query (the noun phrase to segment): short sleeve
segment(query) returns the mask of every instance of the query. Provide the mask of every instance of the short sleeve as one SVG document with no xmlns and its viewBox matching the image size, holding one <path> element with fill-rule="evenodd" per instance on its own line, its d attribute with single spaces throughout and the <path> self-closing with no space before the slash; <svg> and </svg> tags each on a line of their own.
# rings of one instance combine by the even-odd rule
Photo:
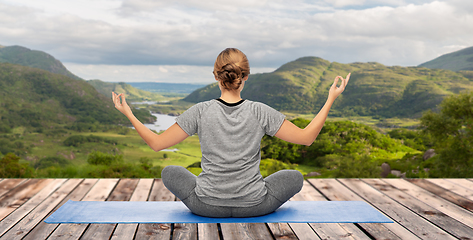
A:
<svg viewBox="0 0 473 240">
<path fill-rule="evenodd" d="M 198 129 L 198 123 L 200 118 L 201 110 L 201 105 L 203 104 L 196 104 L 187 110 L 176 118 L 176 122 L 181 128 L 185 132 L 190 136 L 191 136 L 197 133 Z"/>
<path fill-rule="evenodd" d="M 261 126 L 265 133 L 266 134 L 270 136 L 274 136 L 278 131 L 283 123 L 285 119 L 285 115 L 265 104 L 257 102 L 253 102 L 254 106 L 253 107 L 253 112 L 256 117 L 260 123 Z"/>
</svg>

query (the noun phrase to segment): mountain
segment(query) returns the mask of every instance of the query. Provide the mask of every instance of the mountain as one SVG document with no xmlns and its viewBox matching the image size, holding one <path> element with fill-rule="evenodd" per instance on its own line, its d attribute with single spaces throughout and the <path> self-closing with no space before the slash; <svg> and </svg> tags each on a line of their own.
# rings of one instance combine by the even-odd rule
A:
<svg viewBox="0 0 473 240">
<path fill-rule="evenodd" d="M 111 96 L 111 92 L 113 91 L 117 93 L 125 93 L 126 95 L 127 102 L 155 101 L 162 101 L 166 98 L 159 94 L 139 89 L 136 88 L 124 82 L 116 83 L 105 82 L 100 80 L 88 80 L 87 82 L 93 86 L 97 91 L 107 96 Z"/>
<path fill-rule="evenodd" d="M 0 62 L 5 62 L 25 66 L 42 69 L 50 72 L 59 74 L 67 76 L 74 79 L 81 79 L 67 70 L 61 62 L 45 52 L 33 50 L 20 46 L 9 46 L 7 47 L 0 48 Z"/>
<path fill-rule="evenodd" d="M 419 67 L 424 67 L 434 69 L 445 69 L 454 71 L 467 70 L 473 70 L 473 47 L 469 47 L 458 51 L 446 54 L 425 63 L 419 65 Z"/>
<path fill-rule="evenodd" d="M 439 69 L 429 69 L 421 67 L 403 67 L 395 66 L 389 67 L 376 62 L 343 64 L 329 61 L 315 57 L 304 57 L 283 65 L 274 72 L 250 75 L 242 93 L 242 98 L 263 102 L 281 111 L 300 113 L 317 113 L 326 101 L 329 89 L 337 75 L 345 76 L 351 71 L 351 78 L 348 86 L 345 91 L 334 104 L 331 112 L 331 116 L 351 116 L 358 115 L 362 116 L 401 117 L 419 117 L 423 111 L 435 108 L 446 96 L 464 91 L 473 91 L 473 71 L 456 72 Z M 217 82 L 195 91 L 182 100 L 190 102 L 198 102 L 220 97 L 220 93 Z"/>
<path fill-rule="evenodd" d="M 44 70 L 8 63 L 0 63 L 0 132 L 8 132 L 12 129 L 20 126 L 38 128 L 48 128 L 58 124 L 62 125 L 81 124 L 83 125 L 99 123 L 106 124 L 129 124 L 126 118 L 116 110 L 110 97 L 108 98 L 99 93 L 89 84 L 84 80 L 75 79 L 59 74 L 55 74 Z M 135 110 L 142 121 L 148 122 L 152 121 L 151 116 L 148 111 Z"/>
<path fill-rule="evenodd" d="M 163 93 L 172 93 L 185 94 L 189 94 L 196 90 L 205 86 L 207 86 L 205 84 L 201 84 L 181 83 L 175 83 L 153 82 L 128 82 L 128 84 L 136 88 L 152 92 Z"/>
</svg>

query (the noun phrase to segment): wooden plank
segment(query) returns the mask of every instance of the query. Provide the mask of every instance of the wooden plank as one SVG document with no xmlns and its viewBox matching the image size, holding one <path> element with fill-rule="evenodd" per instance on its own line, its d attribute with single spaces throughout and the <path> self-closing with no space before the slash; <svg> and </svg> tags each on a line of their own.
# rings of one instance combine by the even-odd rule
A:
<svg viewBox="0 0 473 240">
<path fill-rule="evenodd" d="M 316 233 L 320 239 L 371 239 L 353 224 L 326 223 L 309 223 L 310 226 Z M 327 199 L 321 194 L 308 182 L 304 181 L 303 189 L 290 200 L 311 201 L 327 201 Z"/>
<path fill-rule="evenodd" d="M 228 240 L 256 239 L 272 239 L 271 233 L 267 227 L 264 223 L 221 223 L 221 227 L 222 231 L 223 239 Z"/>
<path fill-rule="evenodd" d="M 81 183 L 71 194 L 64 198 L 62 202 L 55 207 L 45 218 L 46 218 L 54 212 L 61 206 L 69 200 L 78 201 L 84 197 L 85 195 L 98 180 L 99 179 L 84 179 Z M 60 224 L 48 224 L 43 221 L 37 225 L 23 240 L 29 240 L 46 239 Z"/>
<path fill-rule="evenodd" d="M 19 186 L 3 195 L 0 199 L 0 221 L 16 209 L 32 198 L 32 197 L 53 181 L 52 179 L 31 179 L 24 182 Z"/>
<path fill-rule="evenodd" d="M 468 226 L 473 228 L 473 213 L 460 207 L 455 204 L 440 197 L 420 187 L 409 182 L 404 180 L 392 179 L 383 179 L 383 181 L 394 186 L 395 187 L 417 199 L 431 206 Z"/>
<path fill-rule="evenodd" d="M 272 224 L 267 223 L 268 227 L 272 233 L 272 234 L 276 240 L 296 240 L 298 239 L 295 234 L 292 230 L 288 223 L 270 223 Z"/>
<path fill-rule="evenodd" d="M 299 240 L 313 240 L 320 239 L 320 238 L 310 226 L 308 223 L 290 223 L 289 225 L 292 230 Z"/>
<path fill-rule="evenodd" d="M 218 231 L 218 224 L 199 223 L 197 224 L 198 234 L 198 239 L 213 240 L 218 240 L 220 239 Z"/>
<path fill-rule="evenodd" d="M 421 239 L 398 223 L 360 223 L 356 224 L 365 230 L 369 235 L 375 239 Z M 309 179 L 308 181 L 316 188 L 321 191 L 323 195 L 333 201 L 365 201 L 355 193 L 341 184 L 335 179 Z"/>
<path fill-rule="evenodd" d="M 442 187 L 442 188 L 446 189 L 463 197 L 473 201 L 473 190 L 464 187 L 454 182 L 459 182 L 452 179 L 429 179 L 427 180 L 431 182 Z"/>
<path fill-rule="evenodd" d="M 187 239 L 197 240 L 197 224 L 193 223 L 175 223 L 174 225 L 172 239 L 175 240 L 189 240 Z"/>
<path fill-rule="evenodd" d="M 455 239 L 453 236 L 417 215 L 396 202 L 387 196 L 376 190 L 365 183 L 358 179 L 339 179 L 340 182 L 349 188 L 382 212 L 415 234 L 423 239 Z"/>
<path fill-rule="evenodd" d="M 383 193 L 399 203 L 440 228 L 452 235 L 458 238 L 463 239 L 473 236 L 473 229 L 454 219 L 440 211 L 398 189 L 391 185 L 379 179 L 363 179 L 364 182 L 368 184 L 372 187 Z"/>
<path fill-rule="evenodd" d="M 138 183 L 139 179 L 120 179 L 120 180 L 106 201 L 128 201 L 131 197 L 132 194 Z M 110 239 L 115 228 L 117 224 L 90 224 L 89 226 L 80 239 L 92 239 L 97 240 L 106 239 L 106 240 Z"/>
<path fill-rule="evenodd" d="M 139 224 L 138 229 L 136 233 L 135 240 L 158 239 L 164 239 L 169 240 L 171 236 L 171 224 Z M 164 185 L 161 179 L 154 179 L 153 187 L 149 197 L 148 201 L 174 201 L 175 197 Z"/>
<path fill-rule="evenodd" d="M 136 188 L 131 197 L 130 201 L 145 201 L 147 200 L 153 184 L 154 179 L 140 179 L 138 184 Z M 133 238 L 138 227 L 138 224 L 118 224 L 115 229 L 112 235 L 112 240 L 127 239 L 133 239 Z"/>
<path fill-rule="evenodd" d="M 428 179 L 406 179 L 410 182 L 432 193 L 458 205 L 470 211 L 473 211 L 473 201 L 470 200 L 462 196 L 452 192 L 432 182 L 427 180 Z"/>
<path fill-rule="evenodd" d="M 467 179 L 446 179 L 446 180 L 454 183 L 458 185 L 471 191 L 473 191 L 473 182 Z"/>
<path fill-rule="evenodd" d="M 43 188 L 36 194 L 20 207 L 3 219 L 0 223 L 0 237 L 24 217 L 29 213 L 38 205 L 42 202 L 50 195 L 58 189 L 67 179 L 56 179 L 49 182 L 51 182 Z M 35 187 L 39 187 L 36 184 Z"/>
<path fill-rule="evenodd" d="M 13 189 L 17 186 L 26 181 L 28 179 L 3 179 L 0 183 L 0 197 L 1 197 L 9 191 L 10 191 Z"/>
<path fill-rule="evenodd" d="M 335 224 L 331 223 L 330 224 L 324 223 L 317 224 L 313 223 L 310 223 L 311 227 L 313 228 L 320 238 L 325 239 L 358 239 L 362 240 L 366 239 L 370 239 L 357 225 L 350 223 L 339 223 Z M 307 189 L 311 189 L 311 191 L 307 194 L 309 198 L 306 200 L 321 201 L 327 201 L 327 198 L 320 193 L 307 181 L 304 183 L 308 185 Z"/>
<path fill-rule="evenodd" d="M 50 195 L 42 202 L 38 205 L 27 215 L 5 234 L 0 239 L 16 240 L 20 240 L 27 234 L 55 207 L 75 188 L 79 185 L 82 179 L 69 179 L 56 191 Z"/>
<path fill-rule="evenodd" d="M 119 181 L 118 179 L 100 179 L 92 188 L 82 200 L 83 201 L 104 201 L 108 197 L 110 193 Z M 75 239 L 73 240 L 79 239 L 88 226 L 90 224 L 60 224 L 55 230 L 49 237 L 48 239 Z"/>
</svg>

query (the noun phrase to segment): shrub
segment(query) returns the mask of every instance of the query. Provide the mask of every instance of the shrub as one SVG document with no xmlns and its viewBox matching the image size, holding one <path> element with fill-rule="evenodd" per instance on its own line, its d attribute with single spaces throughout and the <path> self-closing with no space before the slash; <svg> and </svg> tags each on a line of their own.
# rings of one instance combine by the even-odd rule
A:
<svg viewBox="0 0 473 240">
<path fill-rule="evenodd" d="M 201 168 L 201 161 L 197 161 L 199 162 L 194 162 L 194 163 L 186 167 L 189 168 Z"/>
<path fill-rule="evenodd" d="M 333 177 L 338 178 L 379 178 L 381 175 L 381 169 L 376 162 L 372 162 L 368 156 L 357 156 L 353 155 L 349 156 L 344 156 L 328 155 L 324 157 L 328 168 L 332 169 Z"/>
<path fill-rule="evenodd" d="M 19 157 L 12 153 L 8 153 L 1 159 L 0 160 L 0 178 L 29 178 L 34 176 L 34 169 L 30 167 L 28 163 L 19 163 L 20 157 Z"/>
<path fill-rule="evenodd" d="M 80 135 L 74 135 L 69 137 L 62 143 L 66 146 L 72 146 L 77 147 L 84 143 L 93 142 L 98 142 L 96 143 L 102 142 L 111 144 L 115 145 L 119 143 L 115 140 L 105 138 L 93 135 L 86 136 Z"/>
<path fill-rule="evenodd" d="M 38 169 L 42 169 L 54 166 L 55 167 L 63 167 L 69 164 L 69 161 L 63 157 L 55 156 L 51 157 L 46 157 L 41 159 L 34 164 L 34 168 Z"/>
<path fill-rule="evenodd" d="M 278 171 L 285 169 L 293 169 L 295 168 L 293 164 L 286 163 L 273 159 L 262 159 L 259 166 L 260 170 L 261 173 L 263 177 L 266 177 Z"/>
<path fill-rule="evenodd" d="M 87 162 L 90 164 L 95 165 L 110 165 L 113 163 L 119 163 L 123 161 L 123 155 L 115 155 L 104 153 L 97 151 L 93 151 L 95 152 L 91 152 L 88 156 Z"/>
</svg>

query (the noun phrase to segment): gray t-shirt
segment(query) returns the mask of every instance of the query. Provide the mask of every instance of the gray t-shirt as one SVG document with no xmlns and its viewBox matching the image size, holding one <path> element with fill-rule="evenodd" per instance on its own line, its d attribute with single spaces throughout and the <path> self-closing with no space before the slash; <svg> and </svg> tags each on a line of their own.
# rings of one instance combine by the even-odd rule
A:
<svg viewBox="0 0 473 240">
<path fill-rule="evenodd" d="M 197 103 L 179 116 L 176 120 L 177 124 L 189 135 L 198 134 L 201 146 L 202 156 L 201 164 L 202 172 L 197 178 L 195 191 L 200 200 L 205 203 L 218 206 L 247 207 L 259 204 L 267 193 L 259 167 L 261 156 L 260 149 L 261 139 L 265 134 L 274 136 L 281 126 L 285 118 L 283 114 L 272 108 L 262 103 L 245 100 L 237 104 L 230 104 L 214 100 Z"/>
</svg>

